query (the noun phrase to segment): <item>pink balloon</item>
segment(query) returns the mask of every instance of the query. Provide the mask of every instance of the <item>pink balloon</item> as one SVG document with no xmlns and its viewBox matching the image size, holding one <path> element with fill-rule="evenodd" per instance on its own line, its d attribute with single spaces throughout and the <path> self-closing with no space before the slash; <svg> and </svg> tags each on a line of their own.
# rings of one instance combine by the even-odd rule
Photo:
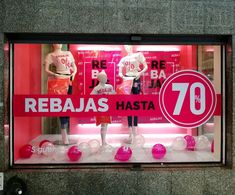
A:
<svg viewBox="0 0 235 195">
<path fill-rule="evenodd" d="M 82 154 L 82 153 L 77 146 L 74 146 L 70 147 L 67 153 L 67 155 L 71 161 L 78 161 L 80 158 Z"/>
<path fill-rule="evenodd" d="M 123 161 L 127 161 L 131 158 L 132 154 L 132 151 L 130 147 L 125 146 L 121 146 L 117 151 L 115 157 L 116 160 Z"/>
<path fill-rule="evenodd" d="M 186 149 L 189 150 L 194 151 L 195 149 L 196 142 L 193 136 L 189 135 L 185 135 L 187 136 L 184 136 L 185 141 L 186 139 L 187 144 Z"/>
<path fill-rule="evenodd" d="M 39 143 L 39 147 L 41 147 L 44 143 L 48 142 L 52 143 L 48 140 L 43 140 Z"/>
<path fill-rule="evenodd" d="M 214 139 L 211 144 L 211 152 L 214 153 Z"/>
<path fill-rule="evenodd" d="M 156 159 L 161 159 L 165 156 L 166 152 L 166 149 L 164 145 L 160 144 L 155 144 L 152 148 L 152 156 Z"/>
<path fill-rule="evenodd" d="M 30 158 L 33 153 L 32 149 L 32 145 L 28 144 L 24 145 L 20 148 L 19 154 L 20 152 L 20 157 L 23 158 Z"/>
</svg>

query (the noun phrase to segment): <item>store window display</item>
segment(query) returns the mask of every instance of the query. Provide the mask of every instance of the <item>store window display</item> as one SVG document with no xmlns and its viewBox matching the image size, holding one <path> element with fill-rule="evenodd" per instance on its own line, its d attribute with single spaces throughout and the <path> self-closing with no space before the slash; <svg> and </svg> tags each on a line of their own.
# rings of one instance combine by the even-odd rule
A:
<svg viewBox="0 0 235 195">
<path fill-rule="evenodd" d="M 99 83 L 92 91 L 91 94 L 99 95 L 106 94 L 104 95 L 111 94 L 115 94 L 115 92 L 112 85 L 108 84 L 106 84 L 107 82 L 107 75 L 103 69 L 97 76 L 97 81 L 98 79 Z M 111 116 L 96 116 L 96 124 L 97 126 L 101 125 L 101 131 L 100 129 L 101 136 L 102 146 L 106 146 L 107 144 L 106 140 L 106 136 L 108 125 L 109 124 L 111 123 Z"/>
<path fill-rule="evenodd" d="M 133 50 L 133 46 L 129 45 L 124 45 L 124 48 L 127 53 L 127 56 L 123 57 L 120 61 L 118 65 L 119 69 L 119 75 L 123 80 L 127 80 L 132 79 L 131 94 L 140 94 L 141 92 L 141 82 L 140 77 L 146 72 L 148 68 L 145 57 L 144 56 L 141 52 L 134 53 Z M 137 116 L 128 116 L 128 118 L 129 138 L 125 141 L 128 143 L 133 143 L 134 138 L 137 134 L 138 118 Z M 143 66 L 142 70 L 140 67 L 141 63 Z"/>
<path fill-rule="evenodd" d="M 48 78 L 48 93 L 51 94 L 56 94 L 67 95 L 72 94 L 72 82 L 74 79 L 77 72 L 77 68 L 75 64 L 74 58 L 70 51 L 62 51 L 62 44 L 53 44 L 53 52 L 50 53 L 46 56 L 45 61 L 45 70 L 49 77 Z M 68 134 L 67 131 L 69 123 L 69 117 L 60 117 L 61 133 L 62 139 L 62 143 L 65 144 L 69 144 Z M 53 65 L 55 66 L 55 72 L 50 69 L 51 68 L 49 67 Z"/>
<path fill-rule="evenodd" d="M 221 92 L 221 73 L 220 46 L 176 45 L 134 45 L 74 44 L 55 44 L 51 45 L 43 44 L 35 44 L 32 49 L 32 44 L 14 44 L 14 69 L 13 98 L 13 133 L 14 137 L 13 144 L 14 157 L 13 161 L 16 165 L 27 164 L 51 164 L 56 165 L 78 163 L 76 164 L 115 163 L 125 162 L 134 163 L 213 162 L 220 160 L 221 156 L 220 132 L 223 130 L 220 124 L 221 116 L 220 110 L 214 113 L 210 120 L 198 127 L 182 127 L 168 121 L 160 107 L 159 97 L 170 76 L 185 70 L 196 70 L 207 76 L 208 69 L 216 89 L 217 100 L 217 108 L 221 108 L 222 97 Z M 190 84 L 181 105 L 183 114 L 178 115 L 186 118 L 183 108 L 191 112 L 191 107 L 187 107 L 192 100 L 197 111 L 203 108 L 201 98 L 205 90 L 199 87 L 193 88 Z M 166 105 L 170 105 L 174 111 L 181 91 L 168 84 L 170 92 L 175 96 L 170 95 Z M 19 154 L 21 148 L 30 150 L 30 156 L 25 157 Z M 34 103 L 25 104 L 26 98 L 30 98 L 36 101 L 34 108 Z M 68 154 L 77 155 L 76 161 L 68 158 Z M 107 110 L 93 109 L 102 107 L 104 105 Z M 25 78 L 25 85 L 22 85 L 22 78 Z M 116 156 L 121 149 L 121 157 Z M 42 111 L 38 110 L 40 101 Z M 98 102 L 105 99 L 104 104 Z M 127 155 L 132 151 L 131 158 Z M 77 149 L 71 151 L 71 146 Z M 152 83 L 159 83 L 156 87 Z M 29 112 L 25 112 L 25 105 Z M 25 67 L 22 72 L 22 63 Z M 30 74 L 35 71 L 39 74 Z M 55 98 L 54 103 L 50 98 Z M 57 100 L 61 103 L 58 107 Z M 59 111 L 53 111 L 54 107 Z M 48 143 L 42 146 L 42 142 Z M 181 82 L 192 82 L 183 80 Z"/>
</svg>

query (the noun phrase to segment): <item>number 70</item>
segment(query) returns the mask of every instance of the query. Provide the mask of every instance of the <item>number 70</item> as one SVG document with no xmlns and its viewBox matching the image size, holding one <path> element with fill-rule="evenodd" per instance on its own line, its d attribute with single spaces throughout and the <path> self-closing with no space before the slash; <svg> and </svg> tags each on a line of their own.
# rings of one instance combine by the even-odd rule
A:
<svg viewBox="0 0 235 195">
<path fill-rule="evenodd" d="M 172 91 L 179 91 L 179 95 L 174 109 L 173 115 L 180 115 L 182 107 L 184 103 L 186 94 L 188 89 L 188 87 L 190 91 L 189 96 L 190 94 L 190 110 L 193 114 L 198 115 L 202 114 L 205 110 L 205 88 L 203 84 L 199 82 L 195 82 L 189 88 L 189 83 L 173 83 L 172 86 Z M 200 91 L 200 97 L 197 97 L 195 93 L 196 88 L 198 88 Z M 200 104 L 200 108 L 198 110 L 196 107 L 196 102 L 197 100 Z"/>
</svg>

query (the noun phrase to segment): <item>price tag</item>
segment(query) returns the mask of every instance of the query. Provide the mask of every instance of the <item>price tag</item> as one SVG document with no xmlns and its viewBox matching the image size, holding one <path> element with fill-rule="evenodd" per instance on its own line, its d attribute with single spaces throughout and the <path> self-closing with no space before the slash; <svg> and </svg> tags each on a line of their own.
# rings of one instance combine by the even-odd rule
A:
<svg viewBox="0 0 235 195">
<path fill-rule="evenodd" d="M 166 79 L 161 88 L 159 95 L 159 102 L 160 108 L 162 112 L 166 119 L 172 123 L 182 127 L 190 128 L 197 127 L 203 124 L 210 119 L 214 112 L 216 107 L 216 94 L 213 86 L 210 80 L 204 75 L 196 71 L 192 70 L 185 70 L 174 73 Z"/>
</svg>

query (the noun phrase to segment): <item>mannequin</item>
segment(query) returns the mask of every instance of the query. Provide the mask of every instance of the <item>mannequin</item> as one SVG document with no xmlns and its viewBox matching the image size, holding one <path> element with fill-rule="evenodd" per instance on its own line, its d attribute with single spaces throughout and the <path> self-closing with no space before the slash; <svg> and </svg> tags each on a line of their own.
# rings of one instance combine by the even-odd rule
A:
<svg viewBox="0 0 235 195">
<path fill-rule="evenodd" d="M 106 84 L 107 80 L 107 76 L 104 70 L 103 70 L 99 73 L 98 74 L 97 78 L 99 82 L 99 84 L 92 90 L 91 94 L 95 94 L 99 95 L 106 94 L 104 95 L 111 94 L 115 94 L 115 92 L 112 85 L 108 84 Z M 112 123 L 111 122 L 111 117 L 109 116 L 96 116 L 96 124 L 97 126 L 101 124 L 101 136 L 102 146 L 106 146 L 107 145 L 106 140 L 106 136 L 108 124 Z"/>
<path fill-rule="evenodd" d="M 62 46 L 62 44 L 53 44 L 53 52 L 48 54 L 45 59 L 45 70 L 46 72 L 49 76 L 49 78 L 59 79 L 65 82 L 66 84 L 66 89 L 65 93 L 59 93 L 55 91 L 54 94 L 61 94 L 65 95 L 68 94 L 72 94 L 71 88 L 69 88 L 69 85 L 73 85 L 71 83 L 74 79 L 75 76 L 77 72 L 77 67 L 76 67 L 74 59 L 70 51 L 63 51 L 61 50 Z M 61 129 L 62 143 L 65 144 L 69 144 L 69 141 L 67 131 L 69 121 L 69 117 L 60 117 Z M 51 71 L 50 69 L 50 65 L 54 65 L 56 70 L 55 72 Z"/>
<path fill-rule="evenodd" d="M 131 90 L 131 94 L 140 94 L 141 88 L 140 78 L 143 74 L 148 68 L 145 58 L 143 54 L 139 52 L 137 53 L 133 53 L 133 46 L 129 45 L 124 45 L 124 48 L 127 53 L 127 56 L 123 57 L 120 61 L 118 65 L 119 67 L 119 75 L 123 80 L 128 79 L 133 79 L 132 89 Z M 129 138 L 125 141 L 128 143 L 133 143 L 134 139 L 137 134 L 138 118 L 137 116 L 128 116 L 128 118 Z M 141 71 L 140 67 L 141 63 L 143 65 L 143 69 Z M 125 75 L 123 75 L 123 70 L 125 67 Z"/>
</svg>

